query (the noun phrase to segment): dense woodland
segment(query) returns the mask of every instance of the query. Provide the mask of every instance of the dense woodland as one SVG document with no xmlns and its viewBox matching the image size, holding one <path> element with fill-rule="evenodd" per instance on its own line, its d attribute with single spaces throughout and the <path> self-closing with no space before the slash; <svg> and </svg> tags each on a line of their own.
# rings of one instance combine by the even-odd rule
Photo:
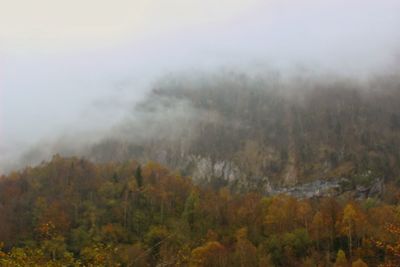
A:
<svg viewBox="0 0 400 267">
<path fill-rule="evenodd" d="M 358 201 L 342 198 L 297 199 L 283 195 L 267 197 L 255 192 L 241 194 L 233 193 L 225 187 L 216 189 L 211 187 L 194 185 L 192 180 L 153 162 L 141 165 L 134 161 L 98 164 L 80 158 L 64 158 L 57 155 L 49 162 L 1 177 L 0 184 L 0 239 L 1 243 L 0 266 L 242 266 L 400 266 L 400 212 L 399 208 L 400 192 L 395 185 L 388 186 L 383 200 L 369 199 Z"/>
<path fill-rule="evenodd" d="M 215 75 L 173 76 L 159 81 L 148 95 L 121 124 L 114 127 L 101 140 L 94 143 L 76 139 L 77 144 L 61 143 L 54 146 L 63 156 L 57 155 L 35 167 L 27 167 L 0 178 L 0 266 L 241 266 L 342 266 L 400 266 L 400 96 L 400 78 L 395 76 L 376 77 L 367 81 L 332 77 L 302 77 L 283 78 L 273 74 L 257 76 L 229 72 Z M 299 198 L 271 193 L 265 186 L 290 187 L 311 181 L 320 181 L 346 178 L 348 190 L 368 188 L 375 181 L 382 181 L 382 186 L 377 195 L 358 198 L 351 194 L 321 195 L 317 197 Z M 32 150 L 21 160 L 22 164 L 45 157 L 45 145 L 38 150 Z M 87 145 L 74 150 L 81 142 Z"/>
<path fill-rule="evenodd" d="M 226 73 L 168 77 L 154 85 L 154 89 L 135 109 L 131 117 L 112 130 L 108 137 L 90 147 L 84 156 L 97 162 L 124 161 L 131 159 L 159 162 L 173 169 L 177 169 L 199 181 L 211 179 L 240 192 L 263 188 L 256 183 L 250 182 L 263 180 L 278 186 L 285 186 L 322 179 L 344 177 L 366 184 L 377 177 L 392 181 L 400 178 L 400 79 L 397 75 L 372 78 L 367 81 L 334 77 L 310 77 L 304 76 L 285 78 L 276 74 L 252 76 L 234 72 Z M 363 177 L 368 170 L 370 179 Z"/>
</svg>

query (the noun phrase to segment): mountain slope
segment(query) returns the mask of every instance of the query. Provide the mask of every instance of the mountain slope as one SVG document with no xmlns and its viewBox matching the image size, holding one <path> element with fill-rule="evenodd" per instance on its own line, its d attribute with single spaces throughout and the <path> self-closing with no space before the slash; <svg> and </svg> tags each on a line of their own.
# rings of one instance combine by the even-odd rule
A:
<svg viewBox="0 0 400 267">
<path fill-rule="evenodd" d="M 202 266 L 238 267 L 243 266 L 332 266 L 339 250 L 345 251 L 349 261 L 355 261 L 361 258 L 370 266 L 377 266 L 385 262 L 399 266 L 399 256 L 390 249 L 399 245 L 398 228 L 400 224 L 398 213 L 399 193 L 398 189 L 385 201 L 370 199 L 358 201 L 342 198 L 297 199 L 283 194 L 269 198 L 257 193 L 234 194 L 225 188 L 217 190 L 207 187 L 194 185 L 191 180 L 156 163 L 139 164 L 134 161 L 100 164 L 77 158 L 63 158 L 57 155 L 48 162 L 0 178 L 0 266 Z"/>
<path fill-rule="evenodd" d="M 97 161 L 122 160 L 133 157 L 145 160 L 156 160 L 190 175 L 200 183 L 212 183 L 217 186 L 228 184 L 234 188 L 242 190 L 254 188 L 267 191 L 268 186 L 285 186 L 322 179 L 346 177 L 359 183 L 368 183 L 376 178 L 397 179 L 400 165 L 400 84 L 397 76 L 382 77 L 366 82 L 349 79 L 328 77 L 304 79 L 266 78 L 235 73 L 213 74 L 188 77 L 177 76 L 160 81 L 146 99 L 136 107 L 131 118 L 115 129 L 115 134 L 93 146 L 87 156 Z M 365 178 L 367 170 L 370 177 Z"/>
</svg>

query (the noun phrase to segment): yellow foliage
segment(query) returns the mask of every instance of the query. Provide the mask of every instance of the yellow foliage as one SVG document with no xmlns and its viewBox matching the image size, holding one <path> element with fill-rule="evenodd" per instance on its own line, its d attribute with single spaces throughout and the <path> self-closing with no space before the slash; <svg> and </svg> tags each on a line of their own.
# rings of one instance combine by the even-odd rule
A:
<svg viewBox="0 0 400 267">
<path fill-rule="evenodd" d="M 368 267 L 368 265 L 361 259 L 359 259 L 357 260 L 352 263 L 352 267 Z"/>
<path fill-rule="evenodd" d="M 196 267 L 217 266 L 223 266 L 226 259 L 225 252 L 226 254 L 225 247 L 217 241 L 211 241 L 200 247 L 195 248 L 192 252 L 191 255 L 190 267 Z"/>
</svg>

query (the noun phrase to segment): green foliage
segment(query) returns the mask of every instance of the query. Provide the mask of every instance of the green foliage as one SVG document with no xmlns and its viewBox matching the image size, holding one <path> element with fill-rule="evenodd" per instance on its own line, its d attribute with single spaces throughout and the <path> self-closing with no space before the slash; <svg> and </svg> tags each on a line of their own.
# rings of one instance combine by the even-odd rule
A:
<svg viewBox="0 0 400 267">
<path fill-rule="evenodd" d="M 359 185 L 368 186 L 376 179 L 380 177 L 372 171 L 370 170 L 368 170 L 361 173 L 359 173 L 353 176 L 352 179 L 354 183 Z"/>
<path fill-rule="evenodd" d="M 153 226 L 146 235 L 145 238 L 145 243 L 149 248 L 151 252 L 152 257 L 156 258 L 156 260 L 159 256 L 160 252 L 160 248 L 163 242 L 165 242 L 170 236 L 170 235 L 165 227 L 161 226 Z"/>
<path fill-rule="evenodd" d="M 191 192 L 187 199 L 186 198 L 184 209 L 182 216 L 185 221 L 189 226 L 192 230 L 196 219 L 196 209 L 198 205 L 199 201 L 198 195 L 194 192 Z"/>
<path fill-rule="evenodd" d="M 114 246 L 110 245 L 106 245 L 99 243 L 92 244 L 88 247 L 84 247 L 80 253 L 82 261 L 83 262 L 85 266 L 97 266 L 101 267 L 114 266 L 120 266 L 120 264 L 116 262 L 115 263 L 117 249 Z"/>
<path fill-rule="evenodd" d="M 300 228 L 290 233 L 286 233 L 283 237 L 283 242 L 285 247 L 290 249 L 294 254 L 295 256 L 300 258 L 304 257 L 309 254 L 308 253 L 308 249 L 309 249 L 312 242 L 306 229 L 302 228 Z"/>
</svg>

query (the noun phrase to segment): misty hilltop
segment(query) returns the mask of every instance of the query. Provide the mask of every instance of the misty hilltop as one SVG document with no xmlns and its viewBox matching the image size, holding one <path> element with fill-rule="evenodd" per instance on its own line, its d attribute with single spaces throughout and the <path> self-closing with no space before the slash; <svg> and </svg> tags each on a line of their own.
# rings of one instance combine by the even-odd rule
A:
<svg viewBox="0 0 400 267">
<path fill-rule="evenodd" d="M 125 120 L 111 128 L 102 139 L 77 145 L 64 140 L 55 146 L 58 150 L 47 151 L 43 148 L 30 151 L 24 158 L 32 161 L 35 157 L 57 153 L 78 154 L 96 162 L 123 161 L 134 159 L 144 162 L 151 161 L 159 162 L 190 176 L 198 183 L 211 185 L 216 187 L 227 186 L 240 191 L 256 190 L 266 192 L 277 186 L 292 186 L 321 180 L 344 179 L 354 185 L 368 185 L 377 180 L 395 181 L 399 177 L 400 149 L 400 78 L 394 75 L 378 76 L 367 81 L 333 76 L 302 75 L 287 77 L 271 72 L 267 75 L 253 75 L 232 71 L 215 73 L 177 74 L 165 77 L 153 85 L 153 90 L 131 110 Z"/>
</svg>

